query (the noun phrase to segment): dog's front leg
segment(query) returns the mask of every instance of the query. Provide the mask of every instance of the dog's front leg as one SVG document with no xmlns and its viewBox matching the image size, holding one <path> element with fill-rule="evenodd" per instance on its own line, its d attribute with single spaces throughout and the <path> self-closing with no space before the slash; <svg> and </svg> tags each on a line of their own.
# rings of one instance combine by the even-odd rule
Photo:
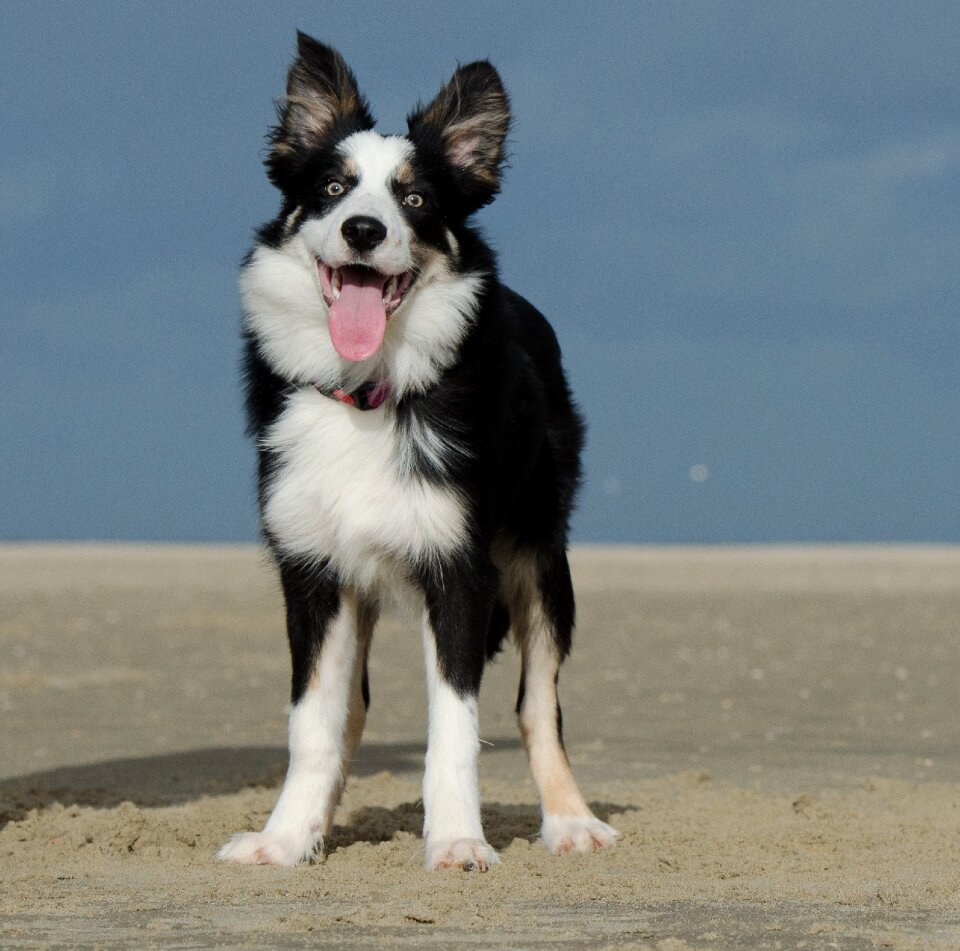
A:
<svg viewBox="0 0 960 951">
<path fill-rule="evenodd" d="M 442 585 L 427 593 L 423 632 L 429 703 L 429 727 L 423 791 L 426 849 L 425 865 L 428 870 L 452 868 L 485 871 L 500 860 L 485 839 L 481 825 L 478 771 L 479 738 L 477 697 L 485 659 L 485 646 L 493 599 L 491 580 L 467 582 L 445 573 Z"/>
<path fill-rule="evenodd" d="M 365 615 L 355 597 L 320 579 L 280 567 L 287 604 L 288 631 L 293 663 L 293 703 L 289 720 L 290 762 L 281 795 L 263 831 L 238 834 L 219 851 L 220 859 L 247 864 L 294 865 L 313 856 L 330 829 L 348 763 L 362 728 L 363 704 L 360 694 L 369 624 L 360 623 Z"/>
</svg>

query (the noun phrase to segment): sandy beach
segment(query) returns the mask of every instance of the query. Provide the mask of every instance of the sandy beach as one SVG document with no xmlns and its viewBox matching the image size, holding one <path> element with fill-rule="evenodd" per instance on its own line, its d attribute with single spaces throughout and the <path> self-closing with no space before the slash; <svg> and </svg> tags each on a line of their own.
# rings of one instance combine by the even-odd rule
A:
<svg viewBox="0 0 960 951">
<path fill-rule="evenodd" d="M 927 547 L 577 548 L 571 556 L 580 606 L 576 643 L 560 683 L 568 751 L 582 788 L 597 813 L 622 833 L 615 851 L 553 858 L 537 840 L 539 810 L 512 713 L 519 665 L 511 647 L 488 669 L 481 697 L 481 779 L 486 833 L 503 861 L 487 875 L 422 871 L 420 781 L 427 719 L 417 619 L 394 612 L 380 622 L 370 663 L 372 704 L 364 741 L 322 861 L 292 869 L 227 867 L 214 861 L 215 850 L 234 832 L 261 827 L 274 802 L 285 767 L 288 666 L 279 589 L 263 554 L 253 546 L 0 545 L 0 946 L 7 948 L 426 946 L 648 948 L 669 951 L 709 948 L 959 949 L 960 938 L 960 549 Z"/>
</svg>

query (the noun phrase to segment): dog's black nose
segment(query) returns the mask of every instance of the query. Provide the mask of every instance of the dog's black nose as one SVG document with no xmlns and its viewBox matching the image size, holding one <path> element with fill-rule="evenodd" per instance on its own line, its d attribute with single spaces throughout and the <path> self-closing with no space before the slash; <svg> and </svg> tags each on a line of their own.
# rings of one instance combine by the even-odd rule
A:
<svg viewBox="0 0 960 951">
<path fill-rule="evenodd" d="M 353 251 L 362 252 L 372 250 L 385 239 L 387 232 L 386 226 L 378 219 L 368 216 L 353 216 L 344 221 L 341 228 L 342 236 Z"/>
</svg>

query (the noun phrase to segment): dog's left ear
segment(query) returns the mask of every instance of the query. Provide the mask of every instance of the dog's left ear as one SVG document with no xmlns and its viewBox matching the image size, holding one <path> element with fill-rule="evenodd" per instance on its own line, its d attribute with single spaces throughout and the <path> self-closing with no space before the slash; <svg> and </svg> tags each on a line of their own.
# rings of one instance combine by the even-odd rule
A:
<svg viewBox="0 0 960 951">
<path fill-rule="evenodd" d="M 409 134 L 413 141 L 439 151 L 454 173 L 466 202 L 468 214 L 491 201 L 499 190 L 505 140 L 509 128 L 510 114 L 508 98 L 497 71 L 488 61 L 477 61 L 458 68 L 454 75 L 428 106 L 419 108 L 408 117 Z"/>
</svg>

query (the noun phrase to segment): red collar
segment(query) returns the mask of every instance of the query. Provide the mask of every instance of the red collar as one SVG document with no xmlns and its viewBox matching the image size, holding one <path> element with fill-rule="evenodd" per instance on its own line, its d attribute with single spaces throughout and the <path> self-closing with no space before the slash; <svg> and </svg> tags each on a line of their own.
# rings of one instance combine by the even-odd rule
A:
<svg viewBox="0 0 960 951">
<path fill-rule="evenodd" d="M 323 395 L 361 410 L 369 410 L 378 408 L 386 401 L 390 394 L 390 387 L 388 382 L 384 380 L 365 383 L 352 392 L 348 392 L 338 387 L 331 389 L 324 388 L 319 384 L 314 384 L 315 388 Z"/>
</svg>

